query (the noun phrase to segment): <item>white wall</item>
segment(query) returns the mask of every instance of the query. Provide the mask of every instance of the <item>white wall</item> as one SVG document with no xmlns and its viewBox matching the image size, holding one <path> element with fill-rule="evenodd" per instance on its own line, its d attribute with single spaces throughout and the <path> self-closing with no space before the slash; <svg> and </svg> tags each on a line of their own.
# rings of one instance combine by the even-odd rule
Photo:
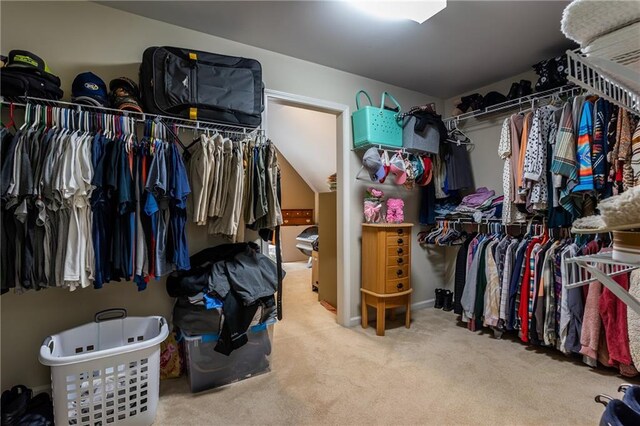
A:
<svg viewBox="0 0 640 426">
<path fill-rule="evenodd" d="M 80 72 L 91 70 L 108 82 L 112 78 L 124 75 L 137 79 L 139 65 L 145 47 L 166 45 L 179 46 L 231 55 L 255 58 L 262 63 L 266 88 L 345 104 L 355 109 L 354 95 L 361 88 L 377 97 L 381 91 L 388 90 L 406 107 L 435 101 L 441 111 L 442 102 L 429 96 L 283 55 L 115 10 L 101 5 L 85 2 L 2 2 L 1 6 L 0 50 L 5 54 L 12 49 L 24 49 L 32 51 L 45 59 L 52 70 L 62 78 L 65 99 L 69 98 L 72 79 Z M 121 306 L 129 309 L 130 315 L 160 314 L 170 318 L 172 300 L 165 293 L 163 281 L 150 284 L 146 291 L 138 293 L 132 283 L 111 283 L 99 291 L 87 289 L 71 293 L 55 289 L 22 295 L 6 294 L 1 299 L 2 389 L 19 382 L 34 387 L 49 383 L 48 370 L 38 364 L 37 354 L 40 343 L 48 335 L 91 320 L 94 312 L 110 307 Z M 353 152 L 348 159 L 351 176 L 342 176 L 352 188 L 354 195 L 348 207 L 353 247 L 350 258 L 351 274 L 348 284 L 351 291 L 350 315 L 357 324 L 359 302 L 360 264 L 360 224 L 362 220 L 362 197 L 367 184 L 353 180 L 361 159 Z M 417 262 L 427 254 L 416 248 L 413 252 L 414 302 L 431 298 L 438 279 L 430 265 L 438 261 Z M 216 242 L 191 225 L 188 230 L 190 251 L 194 252 Z M 417 219 L 417 192 L 409 193 L 399 190 L 407 200 L 407 220 Z M 238 16 L 238 26 L 242 25 L 242 19 Z"/>
<path fill-rule="evenodd" d="M 336 115 L 304 108 L 283 104 L 279 102 L 269 101 L 267 108 L 267 135 L 275 144 L 278 149 L 314 192 L 329 192 L 326 178 L 337 171 L 337 136 Z"/>
<path fill-rule="evenodd" d="M 499 158 L 497 153 L 501 128 L 504 119 L 518 110 L 516 109 L 490 116 L 484 116 L 479 119 L 470 119 L 460 123 L 459 125 L 475 144 L 474 149 L 470 155 L 476 188 L 484 186 L 494 190 L 499 194 L 502 194 L 502 177 L 503 161 Z M 445 115 L 449 116 L 454 108 L 454 101 L 471 93 L 479 93 L 484 95 L 491 91 L 498 91 L 506 96 L 513 82 L 523 79 L 531 81 L 533 87 L 537 80 L 537 76 L 532 70 L 512 77 L 449 99 L 445 103 Z"/>
</svg>

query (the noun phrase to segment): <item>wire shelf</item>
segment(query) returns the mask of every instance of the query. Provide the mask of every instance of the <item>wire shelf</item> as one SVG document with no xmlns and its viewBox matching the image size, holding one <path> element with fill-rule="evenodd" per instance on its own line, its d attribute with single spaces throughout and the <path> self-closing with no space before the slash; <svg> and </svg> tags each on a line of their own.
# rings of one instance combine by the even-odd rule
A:
<svg viewBox="0 0 640 426">
<path fill-rule="evenodd" d="M 511 110 L 519 107 L 523 105 L 533 104 L 542 100 L 550 99 L 555 96 L 564 95 L 572 95 L 583 89 L 572 84 L 570 84 L 545 91 L 535 93 L 494 105 L 482 109 L 471 111 L 455 116 L 444 118 L 443 121 L 463 121 L 472 118 L 482 118 L 494 114 Z"/>
<path fill-rule="evenodd" d="M 640 74 L 628 66 L 628 58 L 624 55 L 617 56 L 618 59 L 612 60 L 602 57 L 588 56 L 579 50 L 573 51 L 567 51 L 569 73 L 568 79 L 591 92 L 606 99 L 615 104 L 636 114 L 640 114 Z"/>
<path fill-rule="evenodd" d="M 567 263 L 570 269 L 569 273 L 570 281 L 564 284 L 567 289 L 570 289 L 590 284 L 595 281 L 599 281 L 632 309 L 640 315 L 640 301 L 619 285 L 613 278 L 622 275 L 626 274 L 636 269 L 640 268 L 640 260 L 637 262 L 620 262 L 612 258 L 612 252 L 605 252 L 592 255 L 583 256 L 579 256 L 567 259 Z"/>
</svg>

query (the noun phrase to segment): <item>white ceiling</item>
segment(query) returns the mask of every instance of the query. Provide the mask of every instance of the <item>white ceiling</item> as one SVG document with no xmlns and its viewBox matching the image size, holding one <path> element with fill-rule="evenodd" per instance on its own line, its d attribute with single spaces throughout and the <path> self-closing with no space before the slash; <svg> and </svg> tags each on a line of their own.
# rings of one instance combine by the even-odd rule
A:
<svg viewBox="0 0 640 426">
<path fill-rule="evenodd" d="M 556 55 L 573 46 L 560 31 L 561 14 L 568 1 L 449 1 L 447 8 L 423 24 L 407 21 L 384 21 L 364 14 L 342 1 L 112 1 L 100 2 L 107 6 L 317 63 L 442 98 L 447 98 L 523 72 L 538 61 Z"/>
</svg>

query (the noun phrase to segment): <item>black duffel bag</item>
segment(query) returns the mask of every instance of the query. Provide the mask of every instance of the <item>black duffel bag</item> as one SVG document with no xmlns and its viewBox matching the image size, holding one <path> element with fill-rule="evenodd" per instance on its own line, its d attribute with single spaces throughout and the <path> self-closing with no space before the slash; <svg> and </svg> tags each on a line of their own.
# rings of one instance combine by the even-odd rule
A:
<svg viewBox="0 0 640 426">
<path fill-rule="evenodd" d="M 27 96 L 46 99 L 58 100 L 62 98 L 63 94 L 62 90 L 48 79 L 31 73 L 16 69 L 4 68 L 0 71 L 1 79 L 1 90 L 2 96 L 9 97 L 18 97 Z"/>
<path fill-rule="evenodd" d="M 61 82 L 59 78 L 51 72 L 43 59 L 31 52 L 23 50 L 13 50 L 9 52 L 6 65 L 0 69 L 0 89 L 2 96 L 8 97 L 25 96 L 57 100 L 61 99 L 63 95 L 61 88 Z"/>
<path fill-rule="evenodd" d="M 262 74 L 261 64 L 256 60 L 173 47 L 150 47 L 145 50 L 140 70 L 140 86 L 143 109 L 149 113 L 252 127 L 258 127 L 261 122 L 261 115 L 264 108 Z"/>
</svg>

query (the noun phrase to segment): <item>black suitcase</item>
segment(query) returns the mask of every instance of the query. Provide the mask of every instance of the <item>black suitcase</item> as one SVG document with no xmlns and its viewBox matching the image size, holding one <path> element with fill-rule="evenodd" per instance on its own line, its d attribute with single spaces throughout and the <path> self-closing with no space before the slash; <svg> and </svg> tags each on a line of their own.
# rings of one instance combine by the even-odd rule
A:
<svg viewBox="0 0 640 426">
<path fill-rule="evenodd" d="M 258 127 L 261 122 L 261 115 L 264 108 L 263 99 L 264 86 L 262 82 L 262 72 L 261 65 L 257 60 L 222 55 L 174 47 L 150 47 L 145 50 L 140 70 L 140 86 L 143 109 L 149 113 L 252 127 Z"/>
</svg>

